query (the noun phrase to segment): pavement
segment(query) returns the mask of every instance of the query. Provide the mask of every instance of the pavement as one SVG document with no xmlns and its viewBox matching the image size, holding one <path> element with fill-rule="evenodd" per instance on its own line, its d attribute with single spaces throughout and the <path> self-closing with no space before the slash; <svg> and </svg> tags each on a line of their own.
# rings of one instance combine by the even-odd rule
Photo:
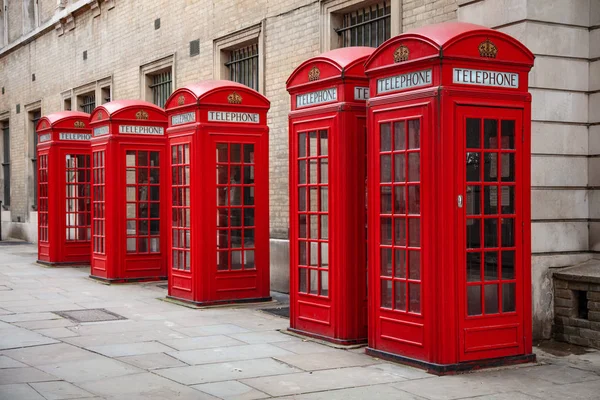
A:
<svg viewBox="0 0 600 400">
<path fill-rule="evenodd" d="M 35 264 L 36 246 L 1 242 L 0 248 L 0 399 L 14 400 L 69 399 L 201 399 L 250 400 L 267 398 L 312 400 L 361 399 L 491 399 L 495 400 L 556 399 L 600 399 L 600 352 L 556 344 L 534 348 L 539 360 L 535 365 L 513 366 L 452 376 L 436 377 L 421 370 L 372 358 L 364 354 L 364 349 L 339 349 L 282 333 L 288 326 L 288 320 L 259 310 L 263 306 L 193 309 L 164 301 L 166 290 L 155 283 L 106 286 L 89 279 L 87 268 L 47 268 Z M 78 310 L 89 319 L 111 318 L 111 321 L 75 322 L 74 315 L 62 312 Z M 88 310 L 103 309 L 110 313 Z"/>
</svg>

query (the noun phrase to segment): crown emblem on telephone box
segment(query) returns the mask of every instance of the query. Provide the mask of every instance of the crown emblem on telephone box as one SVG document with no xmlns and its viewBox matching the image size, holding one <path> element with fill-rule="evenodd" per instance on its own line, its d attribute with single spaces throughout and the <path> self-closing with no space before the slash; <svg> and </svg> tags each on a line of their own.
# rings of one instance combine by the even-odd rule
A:
<svg viewBox="0 0 600 400">
<path fill-rule="evenodd" d="M 232 92 L 232 93 L 228 95 L 228 103 L 233 104 L 241 104 L 242 102 L 242 96 L 237 93 L 238 92 Z"/>
<path fill-rule="evenodd" d="M 496 58 L 497 53 L 498 51 L 496 46 L 488 39 L 487 39 L 479 45 L 478 49 L 481 57 L 492 58 Z"/>
<path fill-rule="evenodd" d="M 406 61 L 409 59 L 410 52 L 408 48 L 404 45 L 400 45 L 394 52 L 393 56 L 396 63 Z"/>
<path fill-rule="evenodd" d="M 149 117 L 148 113 L 144 110 L 140 110 L 135 114 L 136 118 L 136 119 L 141 120 L 147 120 Z"/>
</svg>

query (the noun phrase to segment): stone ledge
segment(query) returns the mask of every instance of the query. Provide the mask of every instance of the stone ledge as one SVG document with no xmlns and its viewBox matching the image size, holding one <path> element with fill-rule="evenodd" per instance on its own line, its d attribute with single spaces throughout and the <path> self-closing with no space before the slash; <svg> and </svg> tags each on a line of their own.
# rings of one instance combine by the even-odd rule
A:
<svg viewBox="0 0 600 400">
<path fill-rule="evenodd" d="M 578 265 L 561 269 L 560 271 L 554 272 L 553 277 L 556 279 L 585 283 L 600 284 L 600 259 L 592 259 Z"/>
</svg>

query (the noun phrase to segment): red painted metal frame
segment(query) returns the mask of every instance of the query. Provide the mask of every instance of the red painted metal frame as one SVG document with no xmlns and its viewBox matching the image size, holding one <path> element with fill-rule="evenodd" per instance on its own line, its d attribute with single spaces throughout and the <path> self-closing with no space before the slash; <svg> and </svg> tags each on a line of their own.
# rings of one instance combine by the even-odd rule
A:
<svg viewBox="0 0 600 400">
<path fill-rule="evenodd" d="M 368 105 L 369 266 L 369 293 L 369 342 L 368 353 L 425 368 L 434 373 L 445 374 L 484 366 L 531 361 L 536 357 L 532 354 L 531 331 L 530 159 L 531 96 L 528 92 L 528 73 L 533 64 L 534 55 L 520 43 L 506 34 L 476 25 L 461 23 L 444 23 L 418 29 L 390 39 L 377 49 L 365 64 L 366 73 L 369 78 L 371 95 Z M 479 317 L 467 316 L 466 281 L 466 239 L 466 207 L 459 206 L 458 197 L 466 198 L 465 165 L 465 120 L 469 117 L 515 120 L 517 125 L 516 137 L 516 205 L 515 216 L 518 223 L 516 269 L 516 312 Z M 420 313 L 402 312 L 381 306 L 381 263 L 380 250 L 382 244 L 380 216 L 380 124 L 386 121 L 401 121 L 408 119 L 421 119 L 420 164 L 421 265 L 420 278 L 422 283 Z M 519 78 L 518 89 L 453 83 L 453 67 L 516 73 Z M 431 83 L 416 88 L 377 93 L 377 79 L 431 69 Z M 481 57 L 479 47 L 487 39 L 498 49 L 494 57 Z M 408 55 L 408 60 L 398 60 L 398 54 Z M 504 216 L 495 216 L 500 222 Z"/>
<path fill-rule="evenodd" d="M 365 224 L 366 135 L 365 96 L 355 96 L 355 89 L 362 95 L 368 86 L 363 64 L 375 49 L 368 47 L 349 47 L 331 51 L 305 61 L 288 77 L 287 88 L 291 96 L 291 111 L 289 115 L 290 201 L 290 331 L 340 344 L 352 344 L 366 342 L 367 334 L 366 233 Z M 299 96 L 334 88 L 338 96 L 332 101 L 305 106 L 296 103 Z M 313 192 L 317 194 L 318 207 L 312 204 Z M 312 256 L 317 250 L 318 259 Z M 313 146 L 312 134 L 317 145 Z M 312 153 L 318 149 L 317 157 Z M 326 140 L 320 139 L 326 133 Z"/>
<path fill-rule="evenodd" d="M 89 165 L 85 166 L 85 160 L 89 160 L 91 152 L 89 141 L 90 130 L 89 123 L 90 114 L 74 111 L 64 111 L 42 117 L 38 122 L 36 129 L 38 136 L 37 156 L 38 160 L 38 228 L 38 263 L 50 265 L 60 265 L 89 264 L 91 252 L 90 240 L 88 236 L 90 225 L 89 221 L 91 202 L 90 198 Z M 72 155 L 84 165 L 67 171 L 66 162 Z M 74 179 L 70 185 L 73 192 L 67 198 L 67 172 L 71 172 Z M 69 215 L 77 226 L 66 226 Z M 68 204 L 76 208 L 70 212 L 66 209 Z M 67 235 L 68 230 L 77 236 Z M 64 136 L 65 132 L 76 136 Z"/>
<path fill-rule="evenodd" d="M 165 108 L 169 117 L 168 136 L 169 140 L 170 184 L 172 196 L 168 202 L 169 213 L 173 215 L 169 231 L 169 297 L 202 306 L 238 302 L 270 301 L 269 220 L 269 170 L 267 113 L 271 104 L 263 95 L 234 81 L 205 81 L 178 89 L 168 99 Z M 235 122 L 231 120 L 235 114 L 224 113 L 252 114 L 259 119 L 254 122 Z M 217 119 L 226 115 L 232 117 L 229 122 Z M 239 162 L 237 152 L 238 147 L 241 151 Z M 254 245 L 250 244 L 254 233 Z M 209 120 L 209 113 L 215 117 Z M 225 239 L 228 245 L 221 245 Z"/>
<path fill-rule="evenodd" d="M 166 184 L 168 177 L 166 150 L 166 112 L 153 104 L 138 100 L 122 100 L 106 103 L 95 108 L 90 117 L 93 179 L 92 246 L 91 278 L 114 283 L 133 281 L 161 280 L 167 278 L 167 248 L 168 188 Z M 156 227 L 158 221 L 158 231 L 153 240 L 144 241 L 149 235 L 136 235 L 142 228 L 149 232 Z M 152 155 L 155 164 L 157 158 L 159 166 L 151 167 L 152 160 L 145 160 L 136 152 Z M 155 221 L 149 221 L 147 216 L 156 215 L 157 210 L 159 215 Z M 158 247 L 151 248 L 151 243 L 158 243 Z M 155 199 L 157 187 L 159 201 Z M 146 219 L 147 225 L 142 224 Z"/>
</svg>

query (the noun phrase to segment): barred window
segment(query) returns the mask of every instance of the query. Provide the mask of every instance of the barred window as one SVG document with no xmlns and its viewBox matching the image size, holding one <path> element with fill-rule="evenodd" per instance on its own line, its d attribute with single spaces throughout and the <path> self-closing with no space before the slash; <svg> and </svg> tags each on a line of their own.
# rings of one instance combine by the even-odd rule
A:
<svg viewBox="0 0 600 400">
<path fill-rule="evenodd" d="M 96 105 L 95 93 L 93 92 L 89 92 L 91 93 L 84 94 L 80 96 L 78 96 L 80 100 L 79 101 L 79 106 L 82 112 L 84 112 L 90 114 L 95 109 Z"/>
<path fill-rule="evenodd" d="M 4 122 L 0 122 L 0 127 L 2 131 L 2 153 L 3 157 L 2 162 L 2 175 L 4 180 L 3 203 L 6 207 L 10 205 L 10 140 L 10 136 L 8 120 Z"/>
<path fill-rule="evenodd" d="M 172 89 L 172 72 L 169 68 L 169 70 L 157 73 L 151 75 L 151 82 L 149 86 L 152 93 L 152 103 L 162 108 L 165 104 L 171 93 Z"/>
<path fill-rule="evenodd" d="M 38 184 L 37 153 L 38 135 L 36 130 L 38 121 L 41 117 L 41 110 L 37 110 L 29 112 L 29 116 L 31 123 L 32 140 L 33 144 L 32 160 L 33 181 L 33 205 L 34 209 L 37 209 L 37 198 Z"/>
<path fill-rule="evenodd" d="M 259 92 L 259 59 L 258 42 L 245 47 L 239 48 L 231 51 L 229 59 L 225 64 L 229 71 L 229 80 L 243 84 Z"/>
<path fill-rule="evenodd" d="M 349 12 L 343 15 L 342 27 L 336 30 L 337 34 L 342 38 L 342 47 L 357 46 L 366 46 L 377 47 L 391 37 L 391 9 L 390 2 L 385 1 L 380 3 L 375 4 Z"/>
</svg>

